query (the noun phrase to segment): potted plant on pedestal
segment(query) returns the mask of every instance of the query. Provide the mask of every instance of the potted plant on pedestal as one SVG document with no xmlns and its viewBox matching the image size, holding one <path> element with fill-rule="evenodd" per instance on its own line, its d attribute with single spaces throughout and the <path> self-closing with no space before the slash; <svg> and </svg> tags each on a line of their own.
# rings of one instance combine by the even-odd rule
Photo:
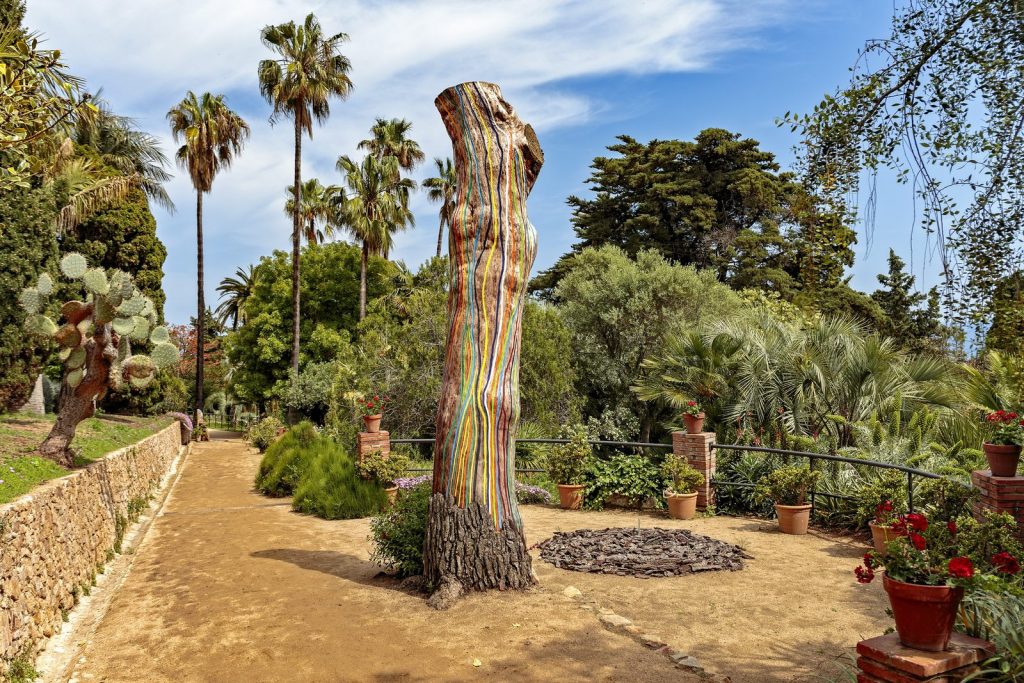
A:
<svg viewBox="0 0 1024 683">
<path fill-rule="evenodd" d="M 384 407 L 389 400 L 387 396 L 381 397 L 378 393 L 370 397 L 362 397 L 357 399 L 357 407 L 362 417 L 366 432 L 371 433 L 376 433 L 380 431 L 380 424 Z"/>
<path fill-rule="evenodd" d="M 692 434 L 698 434 L 702 432 L 704 421 L 706 416 L 697 401 L 689 399 L 683 409 L 683 418 L 686 425 L 687 433 Z"/>
<path fill-rule="evenodd" d="M 566 509 L 577 510 L 582 507 L 583 497 L 583 481 L 592 452 L 585 426 L 579 425 L 566 431 L 570 442 L 553 447 L 547 458 L 547 468 L 549 476 L 556 482 L 559 493 L 561 508 Z"/>
<path fill-rule="evenodd" d="M 664 493 L 670 517 L 677 519 L 688 520 L 693 519 L 696 514 L 697 496 L 697 489 L 705 483 L 705 476 L 686 462 L 685 458 L 671 453 L 664 461 L 662 467 L 662 473 L 668 482 L 667 487 Z"/>
<path fill-rule="evenodd" d="M 996 427 L 994 433 L 982 446 L 993 477 L 1012 477 L 1016 475 L 1021 453 L 1021 445 L 1024 441 L 1024 421 L 1017 413 L 1000 410 L 986 416 L 985 420 L 988 425 Z"/>
<path fill-rule="evenodd" d="M 392 505 L 397 498 L 399 488 L 396 482 L 409 467 L 410 461 L 408 457 L 400 453 L 391 453 L 386 455 L 380 450 L 375 450 L 365 455 L 357 466 L 358 471 L 364 478 L 377 480 L 384 487 Z"/>
<path fill-rule="evenodd" d="M 883 556 L 887 553 L 887 544 L 901 535 L 895 525 L 900 515 L 896 511 L 892 500 L 887 500 L 877 506 L 875 518 L 868 523 L 871 531 L 873 545 L 876 552 Z"/>
<path fill-rule="evenodd" d="M 760 480 L 755 488 L 754 497 L 760 502 L 772 501 L 777 514 L 780 532 L 788 534 L 802 535 L 807 533 L 812 506 L 807 503 L 809 493 L 821 474 L 805 466 L 784 466 L 775 470 Z"/>
<path fill-rule="evenodd" d="M 990 590 L 1015 582 L 1020 570 L 1020 545 L 1011 537 L 1016 524 L 1006 515 L 990 515 L 981 523 L 968 518 L 959 529 L 956 522 L 930 524 L 924 515 L 912 513 L 900 516 L 894 526 L 904 534 L 888 543 L 886 556 L 871 550 L 864 557 L 864 564 L 856 568 L 855 574 L 859 583 L 871 583 L 877 570 L 885 569 L 884 582 L 900 642 L 907 647 L 928 651 L 943 651 L 947 646 L 965 590 L 981 587 Z"/>
</svg>

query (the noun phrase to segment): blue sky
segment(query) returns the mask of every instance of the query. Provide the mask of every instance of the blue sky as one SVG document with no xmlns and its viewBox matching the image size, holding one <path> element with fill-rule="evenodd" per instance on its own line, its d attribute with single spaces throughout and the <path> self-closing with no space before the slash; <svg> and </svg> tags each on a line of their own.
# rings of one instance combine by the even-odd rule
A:
<svg viewBox="0 0 1024 683">
<path fill-rule="evenodd" d="M 589 162 L 622 132 L 642 140 L 656 137 L 689 139 L 705 127 L 723 127 L 758 140 L 787 167 L 797 138 L 774 123 L 785 111 L 808 111 L 823 94 L 846 81 L 849 69 L 865 40 L 887 34 L 892 8 L 890 0 L 496 0 L 437 0 L 297 2 L 293 0 L 136 0 L 128 4 L 120 0 L 29 0 L 28 25 L 61 50 L 74 71 L 103 92 L 116 111 L 135 117 L 143 128 L 163 138 L 168 154 L 172 149 L 164 115 L 189 90 L 222 92 L 253 128 L 252 139 L 234 167 L 218 179 L 205 203 L 207 302 L 216 302 L 215 288 L 220 279 L 271 250 L 289 248 L 290 221 L 283 213 L 284 189 L 291 179 L 292 142 L 289 125 L 268 126 L 269 109 L 256 90 L 256 63 L 267 54 L 257 38 L 261 26 L 316 13 L 328 31 L 347 31 L 355 92 L 348 101 L 333 103 L 331 120 L 305 141 L 303 176 L 340 184 L 333 162 L 340 153 L 353 154 L 376 116 L 408 118 L 428 157 L 450 155 L 450 144 L 431 102 L 442 88 L 466 80 L 491 80 L 502 85 L 506 97 L 537 130 L 547 159 L 530 199 L 530 215 L 541 236 L 535 271 L 549 266 L 574 240 L 565 197 L 585 193 Z M 862 226 L 852 284 L 861 290 L 873 291 L 890 245 L 910 263 L 920 283 L 935 284 L 938 265 L 914 219 L 912 192 L 883 176 L 878 181 L 878 218 L 870 236 Z M 177 170 L 168 189 L 179 210 L 173 215 L 156 208 L 159 235 L 169 249 L 164 281 L 167 319 L 182 323 L 193 313 L 196 294 L 194 196 L 185 174 Z M 417 228 L 399 236 L 394 256 L 414 268 L 433 253 L 436 241 L 436 209 L 421 195 L 415 201 Z M 433 164 L 424 164 L 413 176 L 428 177 Z"/>
</svg>

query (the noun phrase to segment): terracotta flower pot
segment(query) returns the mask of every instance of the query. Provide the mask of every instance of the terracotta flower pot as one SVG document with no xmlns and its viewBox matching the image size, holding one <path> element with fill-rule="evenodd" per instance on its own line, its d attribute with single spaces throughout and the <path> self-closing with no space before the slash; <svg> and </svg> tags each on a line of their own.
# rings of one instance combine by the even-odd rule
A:
<svg viewBox="0 0 1024 683">
<path fill-rule="evenodd" d="M 574 485 L 558 484 L 557 487 L 559 492 L 560 504 L 563 509 L 573 510 L 577 510 L 581 509 L 583 501 L 583 485 Z"/>
<path fill-rule="evenodd" d="M 812 506 L 808 504 L 792 506 L 788 505 L 774 504 L 778 519 L 779 528 L 782 533 L 796 535 L 804 535 L 807 533 Z"/>
<path fill-rule="evenodd" d="M 992 476 L 1003 477 L 1015 477 L 1022 449 L 1020 445 L 1008 445 L 984 443 L 983 448 Z"/>
<path fill-rule="evenodd" d="M 703 426 L 706 415 L 702 411 L 701 413 L 694 415 L 684 413 L 683 416 L 687 429 L 687 433 L 692 434 L 697 434 L 703 432 Z"/>
<path fill-rule="evenodd" d="M 674 519 L 689 520 L 693 519 L 696 514 L 697 492 L 684 494 L 666 493 L 666 500 L 670 517 Z"/>
<path fill-rule="evenodd" d="M 908 647 L 928 651 L 942 651 L 946 648 L 954 625 L 958 607 L 964 592 L 962 587 L 916 585 L 895 580 L 883 576 L 883 585 L 888 594 L 899 638 L 902 644 Z"/>
<path fill-rule="evenodd" d="M 380 431 L 380 426 L 382 415 L 380 414 L 373 415 L 364 415 L 363 419 L 366 432 L 371 433 L 376 433 Z"/>
<path fill-rule="evenodd" d="M 388 503 L 389 507 L 394 505 L 397 501 L 399 486 L 393 486 L 388 488 L 385 488 L 385 492 L 388 497 Z"/>
<path fill-rule="evenodd" d="M 884 556 L 887 552 L 886 544 L 902 535 L 903 534 L 896 533 L 891 526 L 876 524 L 873 520 L 869 524 L 872 536 L 873 545 L 876 551 Z"/>
</svg>

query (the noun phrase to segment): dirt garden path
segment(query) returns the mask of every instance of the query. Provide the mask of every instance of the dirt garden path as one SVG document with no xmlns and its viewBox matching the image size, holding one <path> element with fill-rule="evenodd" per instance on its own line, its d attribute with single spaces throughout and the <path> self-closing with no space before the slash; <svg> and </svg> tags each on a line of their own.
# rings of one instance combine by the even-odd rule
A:
<svg viewBox="0 0 1024 683">
<path fill-rule="evenodd" d="M 603 629 L 595 607 L 608 607 L 698 658 L 708 669 L 740 681 L 820 680 L 860 637 L 881 633 L 887 622 L 879 589 L 854 585 L 850 568 L 863 548 L 829 539 L 784 537 L 752 520 L 721 518 L 680 522 L 641 517 L 642 525 L 685 526 L 743 546 L 755 557 L 746 570 L 648 581 L 565 572 L 535 560 L 541 587 L 527 593 L 470 595 L 449 612 L 433 612 L 420 596 L 402 593 L 370 563 L 367 520 L 329 522 L 293 513 L 287 501 L 267 499 L 251 491 L 259 456 L 236 438 L 196 444 L 164 506 L 137 550 L 133 565 L 95 631 L 88 637 L 71 681 L 117 681 L 451 681 L 697 681 L 697 676 L 674 668 L 669 660 L 626 636 Z M 523 510 L 531 544 L 559 529 L 636 525 L 635 513 L 571 513 L 533 506 Z M 572 584 L 583 592 L 582 600 L 565 597 L 562 590 Z"/>
</svg>

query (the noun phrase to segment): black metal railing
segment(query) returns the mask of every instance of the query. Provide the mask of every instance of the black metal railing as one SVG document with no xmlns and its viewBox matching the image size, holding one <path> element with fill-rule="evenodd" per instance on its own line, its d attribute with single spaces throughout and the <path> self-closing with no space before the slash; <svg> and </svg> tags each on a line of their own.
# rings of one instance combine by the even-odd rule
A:
<svg viewBox="0 0 1024 683">
<path fill-rule="evenodd" d="M 836 455 L 757 446 L 710 443 L 709 449 L 751 452 L 793 457 L 808 458 L 810 469 L 815 470 L 819 461 L 835 462 L 880 469 L 887 469 L 905 473 L 906 477 L 907 505 L 910 512 L 914 512 L 914 478 L 929 479 L 943 479 L 942 475 L 903 465 Z M 619 448 L 635 448 L 672 449 L 674 445 L 670 443 L 594 440 L 587 440 L 592 445 Z M 811 505 L 814 506 L 818 496 L 840 500 L 853 501 L 854 497 L 819 491 L 816 486 L 811 489 Z M 568 443 L 570 439 L 560 438 L 525 438 L 515 440 L 515 443 L 556 444 Z M 713 479 L 710 484 L 717 487 L 754 488 L 757 484 Z M 400 438 L 391 440 L 391 444 L 434 444 L 434 438 Z M 547 471 L 542 468 L 516 468 L 517 473 L 541 473 Z M 408 469 L 408 472 L 430 472 L 430 469 L 423 468 Z"/>
<path fill-rule="evenodd" d="M 817 461 L 839 462 L 857 466 L 863 466 L 900 471 L 906 474 L 907 506 L 910 512 L 914 512 L 913 494 L 914 480 L 915 476 L 927 479 L 942 479 L 942 475 L 902 465 L 835 455 L 756 446 L 731 445 L 712 443 L 709 448 L 719 450 L 727 450 L 753 452 L 787 456 L 808 458 L 810 470 L 816 470 Z M 817 487 L 813 487 L 811 491 L 811 504 L 813 508 L 817 495 L 844 500 L 854 500 L 849 496 L 845 496 L 816 491 Z M 744 482 L 732 482 L 711 480 L 713 485 L 745 487 L 752 487 L 755 485 Z"/>
</svg>

